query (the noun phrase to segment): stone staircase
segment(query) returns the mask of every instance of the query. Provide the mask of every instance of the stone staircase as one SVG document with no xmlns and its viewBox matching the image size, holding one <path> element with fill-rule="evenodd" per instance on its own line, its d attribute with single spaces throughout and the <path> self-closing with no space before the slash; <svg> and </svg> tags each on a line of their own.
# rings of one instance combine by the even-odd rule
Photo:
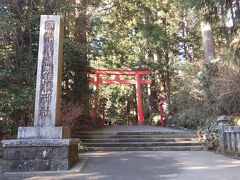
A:
<svg viewBox="0 0 240 180">
<path fill-rule="evenodd" d="M 162 131 L 150 131 L 146 130 L 142 131 L 141 130 L 137 131 L 128 131 L 86 131 L 85 132 L 77 131 L 73 132 L 73 137 L 80 138 L 85 147 L 86 151 L 199 151 L 203 149 L 203 147 L 197 138 L 195 133 L 188 131 L 170 131 L 166 132 Z"/>
</svg>

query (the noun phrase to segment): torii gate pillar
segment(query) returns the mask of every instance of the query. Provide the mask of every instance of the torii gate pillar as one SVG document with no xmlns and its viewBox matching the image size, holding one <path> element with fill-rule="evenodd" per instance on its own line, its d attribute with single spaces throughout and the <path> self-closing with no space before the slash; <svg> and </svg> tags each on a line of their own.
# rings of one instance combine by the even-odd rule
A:
<svg viewBox="0 0 240 180">
<path fill-rule="evenodd" d="M 138 73 L 135 77 L 136 81 L 136 96 L 137 102 L 138 118 L 138 123 L 139 125 L 143 125 L 144 122 L 143 113 L 142 97 L 142 93 L 140 79 L 139 75 Z"/>
</svg>

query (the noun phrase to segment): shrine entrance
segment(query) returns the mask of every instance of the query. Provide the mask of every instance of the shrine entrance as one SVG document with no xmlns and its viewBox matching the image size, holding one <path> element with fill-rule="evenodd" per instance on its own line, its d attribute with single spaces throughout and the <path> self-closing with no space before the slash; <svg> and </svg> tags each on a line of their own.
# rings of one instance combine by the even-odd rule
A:
<svg viewBox="0 0 240 180">
<path fill-rule="evenodd" d="M 99 90 L 99 86 L 102 84 L 128 84 L 135 85 L 136 89 L 137 110 L 138 114 L 138 124 L 143 126 L 144 122 L 143 110 L 142 101 L 142 89 L 141 85 L 144 84 L 151 84 L 152 81 L 147 79 L 143 79 L 142 76 L 151 74 L 149 70 L 103 70 L 93 69 L 89 71 L 89 74 L 91 74 L 95 77 L 90 78 L 90 83 L 94 85 L 94 89 L 96 93 L 93 104 L 93 117 L 96 117 L 98 108 Z M 124 75 L 125 76 L 131 76 L 134 78 L 130 79 L 123 79 L 120 77 Z M 108 79 L 104 79 L 103 75 L 108 75 L 113 77 Z"/>
</svg>

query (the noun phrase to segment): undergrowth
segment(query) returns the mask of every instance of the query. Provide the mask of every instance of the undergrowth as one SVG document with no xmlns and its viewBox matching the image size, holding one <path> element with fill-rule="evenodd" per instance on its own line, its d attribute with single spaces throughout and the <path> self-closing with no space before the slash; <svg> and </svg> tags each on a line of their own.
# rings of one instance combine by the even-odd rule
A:
<svg viewBox="0 0 240 180">
<path fill-rule="evenodd" d="M 192 129 L 196 129 L 199 127 L 205 127 L 212 123 L 217 116 L 224 115 L 240 115 L 240 69 L 239 67 L 219 60 L 211 63 L 201 62 L 187 63 L 183 64 L 181 68 L 181 72 L 177 78 L 173 79 L 172 86 L 173 93 L 172 95 L 173 107 L 173 111 L 171 119 L 171 124 L 177 127 L 182 127 Z"/>
<path fill-rule="evenodd" d="M 78 145 L 78 151 L 79 153 L 87 151 L 86 150 L 86 148 L 83 142 L 81 140 L 80 143 Z"/>
</svg>

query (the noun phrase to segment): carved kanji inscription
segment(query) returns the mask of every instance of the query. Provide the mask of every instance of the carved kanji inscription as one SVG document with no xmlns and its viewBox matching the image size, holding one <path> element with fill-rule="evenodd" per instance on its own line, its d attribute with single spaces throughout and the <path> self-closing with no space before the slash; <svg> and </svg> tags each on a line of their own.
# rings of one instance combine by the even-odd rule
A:
<svg viewBox="0 0 240 180">
<path fill-rule="evenodd" d="M 54 21 L 46 21 L 45 24 L 45 28 L 43 50 L 42 68 L 41 73 L 40 93 L 39 108 L 39 114 L 40 122 L 42 123 L 46 120 L 51 120 L 51 106 L 53 87 L 53 64 L 54 44 L 54 31 L 55 25 Z"/>
</svg>

